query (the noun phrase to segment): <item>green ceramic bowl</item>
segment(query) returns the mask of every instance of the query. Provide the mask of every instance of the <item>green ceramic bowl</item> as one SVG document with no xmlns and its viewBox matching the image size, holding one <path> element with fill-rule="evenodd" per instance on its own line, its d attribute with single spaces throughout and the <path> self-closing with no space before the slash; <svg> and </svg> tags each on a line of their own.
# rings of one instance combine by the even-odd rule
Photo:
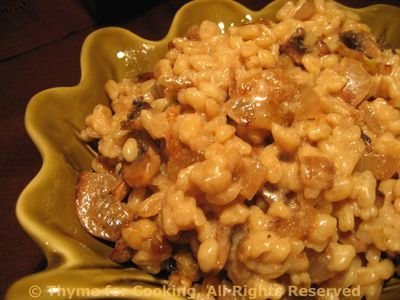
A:
<svg viewBox="0 0 400 300">
<path fill-rule="evenodd" d="M 84 119 L 97 103 L 108 103 L 103 84 L 109 79 L 119 80 L 136 73 L 150 70 L 156 61 L 160 59 L 167 50 L 167 43 L 175 36 L 183 35 L 190 26 L 199 23 L 205 19 L 223 23 L 227 26 L 232 23 L 238 24 L 251 18 L 272 18 L 285 0 L 274 1 L 262 10 L 254 12 L 230 0 L 198 0 L 183 6 L 176 15 L 167 36 L 159 41 L 148 41 L 122 28 L 104 28 L 91 33 L 84 42 L 81 55 L 81 64 L 82 74 L 80 83 L 76 86 L 54 88 L 40 92 L 31 99 L 27 108 L 25 119 L 26 129 L 43 157 L 43 165 L 40 171 L 21 194 L 17 204 L 16 212 L 20 224 L 42 249 L 48 261 L 48 265 L 45 271 L 22 278 L 11 286 L 6 295 L 6 299 L 68 299 L 99 298 L 173 299 L 177 297 L 150 296 L 147 288 L 161 286 L 164 282 L 137 269 L 121 267 L 108 259 L 111 248 L 91 236 L 81 227 L 75 214 L 74 203 L 75 184 L 79 171 L 90 169 L 93 152 L 78 138 L 78 134 L 84 126 Z M 394 46 L 400 47 L 400 36 L 396 35 L 400 27 L 400 9 L 384 5 L 376 5 L 358 10 L 347 8 L 360 14 L 364 22 L 370 25 L 375 34 L 383 36 Z M 400 299 L 400 287 L 394 283 L 385 289 L 383 299 Z"/>
</svg>

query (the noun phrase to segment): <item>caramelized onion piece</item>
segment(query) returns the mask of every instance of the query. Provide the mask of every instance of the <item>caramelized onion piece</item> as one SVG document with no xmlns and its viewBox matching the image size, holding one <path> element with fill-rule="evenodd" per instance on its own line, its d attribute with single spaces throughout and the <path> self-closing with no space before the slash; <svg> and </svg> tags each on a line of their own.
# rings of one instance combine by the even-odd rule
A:
<svg viewBox="0 0 400 300">
<path fill-rule="evenodd" d="M 321 39 L 320 39 L 316 41 L 312 48 L 312 52 L 319 56 L 322 56 L 330 54 L 331 52 L 329 48 L 325 42 Z"/>
<path fill-rule="evenodd" d="M 306 1 L 305 1 L 301 7 L 299 7 L 293 16 L 293 18 L 299 20 L 304 21 L 309 19 L 314 15 L 315 11 L 315 6 L 313 2 L 308 0 Z"/>
<path fill-rule="evenodd" d="M 362 114 L 365 122 L 369 129 L 373 131 L 374 133 L 379 134 L 383 133 L 384 129 L 381 125 L 377 117 L 376 112 L 370 102 L 364 101 L 359 107 L 360 111 L 364 114 Z"/>
<path fill-rule="evenodd" d="M 320 110 L 320 103 L 317 93 L 311 88 L 305 88 L 300 86 L 295 82 L 280 69 L 265 70 L 261 76 L 255 77 L 241 83 L 237 83 L 230 91 L 231 99 L 224 103 L 224 109 L 228 116 L 241 125 L 247 127 L 270 130 L 273 122 L 285 126 L 290 126 L 294 119 L 304 119 L 315 116 Z"/>
<path fill-rule="evenodd" d="M 274 202 L 281 201 L 285 203 L 287 201 L 286 197 L 283 192 L 279 189 L 274 188 L 272 185 L 270 185 L 266 184 L 266 185 L 262 190 L 262 195 L 266 202 L 268 202 L 268 204 L 272 204 Z"/>
<path fill-rule="evenodd" d="M 260 145 L 264 145 L 271 136 L 270 132 L 264 129 L 252 128 L 247 127 L 240 124 L 236 126 L 236 135 L 250 144 L 255 146 Z"/>
<path fill-rule="evenodd" d="M 125 204 L 116 201 L 110 193 L 116 185 L 117 181 L 113 175 L 109 173 L 82 172 L 79 176 L 76 191 L 76 204 L 77 214 L 81 224 L 89 233 L 104 240 L 115 241 L 119 239 L 121 232 L 121 227 L 128 219 L 128 214 L 125 208 Z"/>
<path fill-rule="evenodd" d="M 160 171 L 160 167 L 161 161 L 160 157 L 155 151 L 152 146 L 149 146 L 144 154 L 140 156 L 132 162 L 123 166 L 122 172 L 122 176 L 125 181 L 130 187 L 135 188 L 139 188 L 148 186 L 151 182 L 155 175 Z"/>
<path fill-rule="evenodd" d="M 291 100 L 289 107 L 294 114 L 296 120 L 304 120 L 314 118 L 322 112 L 322 108 L 319 96 L 316 91 L 312 88 L 308 87 L 301 90 L 301 93 L 295 98 Z"/>
<path fill-rule="evenodd" d="M 334 165 L 332 161 L 324 156 L 309 155 L 307 156 L 300 156 L 300 177 L 303 183 L 308 186 L 322 190 L 323 189 L 328 189 L 333 186 L 334 172 Z"/>
<path fill-rule="evenodd" d="M 229 101 L 225 102 L 225 110 L 228 116 L 234 120 L 235 122 L 244 126 L 261 129 L 271 130 L 271 126 L 273 122 L 286 126 L 290 126 L 294 119 L 293 113 L 285 109 L 277 103 L 270 101 L 257 101 L 249 97 L 230 99 Z"/>
<path fill-rule="evenodd" d="M 249 200 L 253 198 L 255 194 L 259 191 L 266 181 L 266 177 L 267 173 L 266 167 L 260 163 L 254 160 L 250 159 L 245 159 L 243 158 L 240 163 L 238 167 L 235 171 L 235 179 L 240 181 L 240 194 Z"/>
<path fill-rule="evenodd" d="M 364 152 L 358 163 L 356 167 L 356 171 L 362 172 L 368 170 L 370 170 L 378 180 L 390 179 L 400 168 L 400 157 L 396 157 L 388 154 L 380 154 L 372 152 Z"/>
<path fill-rule="evenodd" d="M 345 78 L 347 82 L 343 88 L 336 94 L 351 105 L 355 107 L 363 101 L 369 95 L 372 88 L 372 82 L 370 74 L 364 69 L 362 63 L 353 59 L 349 58 L 343 58 L 339 66 L 336 71 Z"/>
<path fill-rule="evenodd" d="M 204 156 L 201 154 L 191 150 L 190 148 L 185 145 L 181 143 L 179 139 L 172 135 L 169 135 L 166 141 L 166 151 L 168 155 L 168 159 L 167 168 L 168 174 L 171 179 L 176 179 L 179 171 L 197 162 L 204 160 Z"/>
<path fill-rule="evenodd" d="M 311 278 L 311 281 L 318 284 L 323 282 L 334 277 L 335 274 L 330 267 L 330 258 L 327 253 L 321 252 L 323 253 L 316 252 L 310 249 L 307 249 L 307 256 L 309 261 L 309 265 L 308 272 Z"/>
</svg>

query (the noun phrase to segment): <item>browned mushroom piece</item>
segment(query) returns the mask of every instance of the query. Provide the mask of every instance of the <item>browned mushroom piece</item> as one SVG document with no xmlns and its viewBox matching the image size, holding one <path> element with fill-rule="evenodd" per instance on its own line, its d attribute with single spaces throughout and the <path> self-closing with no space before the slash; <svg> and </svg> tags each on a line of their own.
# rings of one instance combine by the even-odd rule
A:
<svg viewBox="0 0 400 300">
<path fill-rule="evenodd" d="M 78 217 L 81 224 L 88 232 L 97 237 L 110 241 L 114 241 L 118 240 L 121 234 L 121 227 L 128 219 L 128 213 L 125 208 L 125 204 L 119 202 L 110 194 L 118 183 L 117 179 L 110 173 L 81 172 L 79 176 L 76 191 L 76 208 Z"/>
<path fill-rule="evenodd" d="M 356 51 L 361 52 L 370 58 L 375 58 L 381 55 L 381 51 L 378 44 L 371 37 L 367 32 L 363 31 L 355 31 L 352 30 L 341 33 L 340 38 L 342 43 L 347 47 L 351 49 Z"/>
<path fill-rule="evenodd" d="M 296 30 L 292 35 L 285 43 L 280 46 L 280 52 L 285 54 L 291 58 L 297 65 L 301 65 L 301 60 L 303 56 L 307 51 L 307 48 L 304 42 L 305 37 L 306 33 L 304 29 L 300 27 L 296 29 Z"/>
<path fill-rule="evenodd" d="M 113 250 L 110 254 L 110 259 L 115 262 L 118 263 L 123 263 L 128 262 L 131 258 L 133 251 L 127 244 L 124 239 L 119 239 L 118 241 L 117 239 L 115 246 Z"/>
<path fill-rule="evenodd" d="M 127 115 L 126 120 L 121 121 L 121 129 L 134 131 L 135 130 L 140 130 L 141 128 L 140 122 L 137 121 L 140 115 L 142 110 L 151 108 L 150 104 L 148 102 L 144 101 L 144 99 L 141 95 L 140 97 L 136 97 L 132 102 L 132 108 L 131 112 Z"/>
<path fill-rule="evenodd" d="M 140 155 L 140 156 L 130 163 L 123 166 L 122 172 L 122 176 L 124 180 L 130 187 L 135 188 L 145 187 L 149 185 L 154 177 L 159 173 L 160 169 L 161 159 L 160 157 L 153 148 L 153 146 L 149 146 L 144 154 Z"/>
<path fill-rule="evenodd" d="M 126 197 L 131 190 L 131 189 L 122 179 L 121 182 L 113 189 L 112 194 L 115 200 L 115 201 L 120 202 Z"/>
</svg>

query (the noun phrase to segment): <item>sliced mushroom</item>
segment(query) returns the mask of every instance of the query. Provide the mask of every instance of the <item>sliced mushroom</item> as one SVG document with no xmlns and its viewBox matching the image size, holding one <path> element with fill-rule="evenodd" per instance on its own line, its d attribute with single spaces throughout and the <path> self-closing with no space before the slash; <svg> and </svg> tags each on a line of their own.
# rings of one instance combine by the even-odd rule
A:
<svg viewBox="0 0 400 300">
<path fill-rule="evenodd" d="M 125 204 L 119 202 L 110 194 L 118 183 L 118 180 L 110 173 L 82 172 L 79 176 L 76 191 L 76 207 L 79 220 L 83 227 L 91 234 L 102 239 L 112 241 L 118 240 L 121 234 L 121 227 L 128 219 L 128 214 L 125 208 Z"/>
<path fill-rule="evenodd" d="M 353 50 L 361 52 L 370 58 L 375 58 L 381 56 L 381 51 L 378 45 L 371 37 L 367 32 L 361 31 L 355 31 L 352 30 L 344 32 L 340 35 L 341 42 L 347 47 Z"/>
<path fill-rule="evenodd" d="M 120 202 L 127 196 L 131 189 L 124 181 L 119 182 L 121 183 L 112 191 L 113 198 L 114 196 L 115 201 Z"/>
<path fill-rule="evenodd" d="M 137 120 L 140 115 L 142 110 L 151 108 L 150 104 L 147 102 L 145 102 L 143 97 L 138 97 L 133 100 L 132 105 L 133 105 L 133 109 L 127 116 L 126 120 L 122 121 L 121 124 L 121 129 L 131 130 L 135 130 L 140 129 L 140 126 Z"/>
<path fill-rule="evenodd" d="M 361 36 L 354 31 L 346 31 L 340 35 L 340 38 L 343 44 L 347 46 L 349 48 L 358 51 L 362 52 L 362 45 Z"/>
<path fill-rule="evenodd" d="M 302 28 L 297 28 L 294 34 L 289 38 L 290 39 L 280 46 L 280 52 L 285 54 L 289 56 L 295 63 L 299 65 L 301 64 L 301 60 L 303 56 L 307 51 L 307 48 L 304 42 L 305 37 L 306 33 L 304 29 Z"/>
</svg>

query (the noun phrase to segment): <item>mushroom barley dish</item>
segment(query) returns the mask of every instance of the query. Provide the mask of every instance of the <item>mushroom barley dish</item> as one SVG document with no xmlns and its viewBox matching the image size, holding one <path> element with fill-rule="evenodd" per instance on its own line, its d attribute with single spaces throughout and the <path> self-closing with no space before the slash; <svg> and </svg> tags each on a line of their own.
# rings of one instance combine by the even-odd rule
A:
<svg viewBox="0 0 400 300">
<path fill-rule="evenodd" d="M 151 72 L 118 83 L 112 80 L 106 82 L 105 89 L 110 99 L 110 107 L 98 104 L 85 121 L 87 126 L 80 135 L 84 141 L 98 140 L 98 155 L 92 162 L 93 170 L 81 172 L 77 185 L 76 204 L 78 217 L 84 228 L 92 235 L 116 243 L 110 259 L 119 263 L 131 261 L 138 267 L 152 274 L 167 270 L 170 287 L 195 288 L 199 299 L 214 299 L 203 291 L 210 286 L 223 286 L 228 293 L 218 299 L 244 299 L 231 293 L 234 285 L 260 290 L 267 289 L 275 291 L 269 298 L 278 299 L 287 297 L 288 287 L 359 288 L 359 298 L 378 299 L 385 281 L 395 276 L 400 249 L 400 181 L 398 176 L 400 164 L 400 53 L 372 35 L 369 27 L 359 22 L 359 16 L 342 9 L 330 0 L 300 1 L 296 3 L 289 1 L 277 12 L 276 21 L 260 20 L 222 30 L 215 23 L 206 20 L 190 28 L 185 37 L 177 37 L 170 41 L 168 51 Z"/>
</svg>

